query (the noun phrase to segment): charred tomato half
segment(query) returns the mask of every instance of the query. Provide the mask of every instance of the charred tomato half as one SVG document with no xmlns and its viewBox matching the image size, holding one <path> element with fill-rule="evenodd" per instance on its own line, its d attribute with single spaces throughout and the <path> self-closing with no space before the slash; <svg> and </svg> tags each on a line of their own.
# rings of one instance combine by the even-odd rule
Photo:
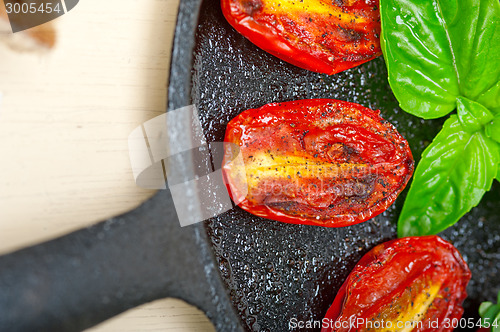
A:
<svg viewBox="0 0 500 332">
<path fill-rule="evenodd" d="M 221 0 L 222 11 L 228 22 L 240 33 L 259 47 L 283 60 L 302 68 L 320 73 L 333 74 L 354 67 L 370 60 L 382 54 L 379 39 L 381 29 L 378 0 L 335 0 L 331 1 L 317 0 Z"/>
<path fill-rule="evenodd" d="M 343 331 L 410 331 L 414 332 L 435 331 L 453 331 L 453 323 L 463 315 L 462 303 L 466 297 L 466 288 L 471 276 L 470 270 L 455 247 L 437 236 L 426 236 L 424 237 L 410 237 L 393 240 L 376 246 L 359 261 L 338 292 L 324 319 L 322 332 Z"/>
<path fill-rule="evenodd" d="M 358 104 L 330 99 L 312 99 L 268 104 L 260 108 L 245 111 L 229 122 L 226 129 L 223 168 L 224 179 L 233 201 L 243 209 L 257 216 L 289 223 L 316 225 L 330 227 L 341 227 L 363 222 L 383 212 L 396 198 L 404 188 L 412 174 L 414 163 L 408 143 L 391 124 L 381 118 L 378 111 L 374 111 Z"/>
</svg>

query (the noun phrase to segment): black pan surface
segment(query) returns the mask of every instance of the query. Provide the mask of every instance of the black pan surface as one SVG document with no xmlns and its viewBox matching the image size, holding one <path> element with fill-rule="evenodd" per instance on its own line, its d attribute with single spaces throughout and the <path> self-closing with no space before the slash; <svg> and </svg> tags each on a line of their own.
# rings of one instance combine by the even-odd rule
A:
<svg viewBox="0 0 500 332">
<path fill-rule="evenodd" d="M 289 331 L 289 320 L 321 320 L 344 280 L 359 258 L 375 245 L 395 237 L 396 222 L 405 196 L 404 192 L 387 211 L 367 222 L 346 228 L 332 229 L 310 226 L 285 224 L 256 217 L 238 208 L 205 222 L 205 227 L 212 243 L 221 274 L 246 329 L 250 331 Z M 381 57 L 356 68 L 331 76 L 309 72 L 290 65 L 259 49 L 234 30 L 225 20 L 217 0 L 204 0 L 201 5 L 198 27 L 194 39 L 194 58 L 190 78 L 190 98 L 186 104 L 194 104 L 198 107 L 203 128 L 209 141 L 219 142 L 223 140 L 226 123 L 245 109 L 260 107 L 266 103 L 311 98 L 333 98 L 358 103 L 373 109 L 380 109 L 383 117 L 391 122 L 409 142 L 416 160 L 435 134 L 440 130 L 443 120 L 425 121 L 401 111 L 388 85 L 386 67 Z M 500 250 L 500 219 L 497 214 L 500 187 L 496 181 L 493 188 L 484 198 L 481 204 L 455 226 L 443 233 L 442 237 L 454 243 L 466 259 L 473 274 L 468 290 L 469 296 L 465 303 L 466 317 L 477 317 L 477 309 L 480 302 L 487 299 L 493 300 L 500 286 L 499 276 Z"/>
</svg>

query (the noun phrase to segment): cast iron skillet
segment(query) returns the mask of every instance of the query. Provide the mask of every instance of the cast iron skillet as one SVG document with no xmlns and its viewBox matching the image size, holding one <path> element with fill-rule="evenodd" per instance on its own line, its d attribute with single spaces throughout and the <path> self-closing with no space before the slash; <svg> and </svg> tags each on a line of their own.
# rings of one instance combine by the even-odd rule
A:
<svg viewBox="0 0 500 332">
<path fill-rule="evenodd" d="M 0 257 L 0 331 L 77 331 L 93 325 L 136 305 L 167 296 L 178 297 L 196 305 L 206 312 L 218 331 L 287 331 L 289 320 L 321 320 L 343 281 L 358 259 L 375 245 L 395 237 L 395 222 L 405 194 L 382 215 L 362 224 L 340 229 L 284 224 L 255 217 L 237 208 L 203 223 L 180 228 L 169 190 L 164 190 L 134 211 L 56 240 Z M 169 90 L 169 109 L 173 110 L 194 103 L 198 108 L 202 125 L 209 141 L 222 141 L 226 123 L 241 111 L 275 101 L 325 97 L 357 102 L 381 111 L 384 118 L 392 122 L 408 140 L 417 158 L 439 128 L 443 121 L 422 121 L 401 111 L 387 84 L 385 67 L 381 58 L 333 77 L 312 73 L 286 64 L 255 47 L 231 28 L 222 17 L 217 0 L 183 0 L 180 5 L 174 44 Z M 470 295 L 465 304 L 465 317 L 475 317 L 479 303 L 486 299 L 493 300 L 499 287 L 500 221 L 496 213 L 500 187 L 496 181 L 492 191 L 485 196 L 481 204 L 442 236 L 456 245 L 468 262 L 473 274 L 468 290 Z M 185 168 L 200 166 L 194 161 Z M 221 163 L 214 157 L 213 164 Z"/>
</svg>

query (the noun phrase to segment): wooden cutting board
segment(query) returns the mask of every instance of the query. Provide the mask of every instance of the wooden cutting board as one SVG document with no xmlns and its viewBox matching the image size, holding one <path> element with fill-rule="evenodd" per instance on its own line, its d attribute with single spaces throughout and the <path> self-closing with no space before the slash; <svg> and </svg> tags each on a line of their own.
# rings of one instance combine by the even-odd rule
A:
<svg viewBox="0 0 500 332">
<path fill-rule="evenodd" d="M 137 187 L 132 176 L 128 152 L 128 136 L 134 128 L 165 111 L 168 73 L 173 32 L 179 0 L 110 0 L 106 1 L 86 0 L 80 2 L 72 11 L 54 21 L 58 32 L 56 47 L 48 53 L 17 53 L 0 44 L 0 253 L 4 253 L 58 236 L 132 209 L 151 196 L 155 192 Z M 201 312 L 178 300 L 166 299 L 135 309 L 99 326 L 91 331 L 213 331 L 213 327 Z M 10 32 L 1 29 L 0 36 L 8 39 Z"/>
</svg>

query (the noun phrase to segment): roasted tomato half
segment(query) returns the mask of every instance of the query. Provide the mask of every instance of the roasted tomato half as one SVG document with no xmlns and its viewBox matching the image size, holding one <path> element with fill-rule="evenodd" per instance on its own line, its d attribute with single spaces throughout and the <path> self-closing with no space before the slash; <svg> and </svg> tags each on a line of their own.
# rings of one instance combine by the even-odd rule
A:
<svg viewBox="0 0 500 332">
<path fill-rule="evenodd" d="M 404 188 L 412 173 L 414 163 L 408 144 L 392 125 L 380 117 L 378 112 L 353 103 L 329 99 L 313 99 L 269 104 L 259 108 L 245 111 L 229 122 L 226 130 L 223 169 L 225 181 L 233 201 L 245 210 L 257 216 L 290 223 L 306 224 L 330 227 L 341 227 L 363 222 L 384 211 Z"/>
<path fill-rule="evenodd" d="M 336 296 L 324 319 L 322 332 L 341 331 L 452 331 L 452 321 L 461 317 L 463 313 L 462 303 L 466 296 L 466 287 L 471 275 L 468 267 L 455 247 L 437 236 L 426 236 L 424 237 L 411 237 L 398 239 L 378 245 L 364 256 L 349 275 Z"/>
<path fill-rule="evenodd" d="M 335 0 L 331 1 L 319 0 L 221 0 L 222 12 L 230 24 L 239 32 L 259 47 L 283 60 L 302 68 L 321 73 L 334 74 L 356 66 L 373 59 L 381 54 L 379 38 L 381 28 L 380 25 L 379 0 Z"/>
</svg>

